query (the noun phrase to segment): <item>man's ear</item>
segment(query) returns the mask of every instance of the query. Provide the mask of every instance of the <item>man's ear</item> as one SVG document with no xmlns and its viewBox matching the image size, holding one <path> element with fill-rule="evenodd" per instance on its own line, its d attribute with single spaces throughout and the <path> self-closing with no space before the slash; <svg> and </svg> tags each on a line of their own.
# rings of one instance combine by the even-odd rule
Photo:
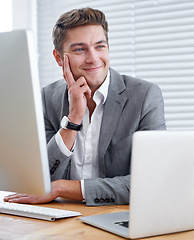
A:
<svg viewBox="0 0 194 240">
<path fill-rule="evenodd" d="M 59 53 L 56 49 L 53 50 L 53 54 L 54 56 L 56 61 L 61 68 L 62 65 L 62 61 L 61 57 Z"/>
</svg>

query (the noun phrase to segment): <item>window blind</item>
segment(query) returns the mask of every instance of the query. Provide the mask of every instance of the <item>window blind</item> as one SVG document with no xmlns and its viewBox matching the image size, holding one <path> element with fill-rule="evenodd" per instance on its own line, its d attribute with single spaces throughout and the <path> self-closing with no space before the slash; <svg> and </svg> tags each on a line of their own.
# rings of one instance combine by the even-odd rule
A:
<svg viewBox="0 0 194 240">
<path fill-rule="evenodd" d="M 135 77 L 143 78 L 156 83 L 161 87 L 165 102 L 165 110 L 167 125 L 168 129 L 194 129 L 194 40 L 194 1 L 165 0 L 149 1 L 138 1 L 133 1 L 134 17 L 133 21 L 134 29 L 133 47 L 134 73 Z"/>
<path fill-rule="evenodd" d="M 38 36 L 39 65 L 41 84 L 43 86 L 62 77 L 62 71 L 55 62 L 52 52 L 53 48 L 51 35 L 53 26 L 60 15 L 73 8 L 86 7 L 90 7 L 97 8 L 103 11 L 106 15 L 109 25 L 110 62 L 112 67 L 122 74 L 126 74 L 153 82 L 159 85 L 163 93 L 165 104 L 165 112 L 167 127 L 170 130 L 194 130 L 194 30 L 194 0 L 188 0 L 183 1 L 177 0 L 98 0 L 100 1 L 77 0 L 69 2 L 62 0 L 37 0 Z"/>
</svg>

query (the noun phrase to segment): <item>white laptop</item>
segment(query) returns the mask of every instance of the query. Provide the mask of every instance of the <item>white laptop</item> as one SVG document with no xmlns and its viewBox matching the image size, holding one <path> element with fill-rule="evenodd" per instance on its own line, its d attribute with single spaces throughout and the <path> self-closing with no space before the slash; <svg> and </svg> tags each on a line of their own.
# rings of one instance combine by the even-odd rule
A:
<svg viewBox="0 0 194 240">
<path fill-rule="evenodd" d="M 130 210 L 126 212 L 122 212 L 89 216 L 80 218 L 84 222 L 127 238 L 139 238 L 172 233 L 194 229 L 194 131 L 143 131 L 137 132 L 133 135 L 132 155 L 131 188 L 130 193 Z"/>
</svg>

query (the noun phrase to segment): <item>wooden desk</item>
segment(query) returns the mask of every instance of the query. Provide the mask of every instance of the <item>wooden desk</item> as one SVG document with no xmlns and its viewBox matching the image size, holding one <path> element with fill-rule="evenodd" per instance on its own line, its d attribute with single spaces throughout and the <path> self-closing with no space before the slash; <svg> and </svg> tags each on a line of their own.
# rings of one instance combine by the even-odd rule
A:
<svg viewBox="0 0 194 240">
<path fill-rule="evenodd" d="M 14 216 L 10 215 L 0 214 L 0 240 L 14 240 L 18 239 L 23 240 L 94 240 L 114 240 L 125 239 L 115 235 L 83 223 L 79 219 L 79 217 L 76 217 L 58 220 L 52 222 L 21 217 Z M 77 211 L 81 212 L 82 216 L 105 213 L 124 211 L 128 210 L 129 206 L 125 205 L 114 206 L 88 207 L 81 203 L 75 202 L 68 202 L 62 199 L 58 199 L 52 203 L 46 204 L 42 204 L 38 206 L 42 206 Z M 194 240 L 194 231 L 188 231 L 188 232 L 166 235 L 149 238 L 145 238 L 144 240 Z M 0 191 L 0 202 L 7 193 Z"/>
</svg>

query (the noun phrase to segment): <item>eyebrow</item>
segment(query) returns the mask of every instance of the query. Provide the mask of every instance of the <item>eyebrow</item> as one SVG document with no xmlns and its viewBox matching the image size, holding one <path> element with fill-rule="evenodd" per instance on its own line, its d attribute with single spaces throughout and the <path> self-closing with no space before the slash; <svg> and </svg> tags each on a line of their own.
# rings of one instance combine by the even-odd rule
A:
<svg viewBox="0 0 194 240">
<path fill-rule="evenodd" d="M 70 45 L 70 49 L 71 48 L 78 46 L 86 46 L 87 44 L 80 42 L 82 43 L 74 43 Z M 106 44 L 107 44 L 107 41 L 105 40 L 101 40 L 97 42 L 93 45 L 103 44 L 101 43 Z"/>
</svg>

